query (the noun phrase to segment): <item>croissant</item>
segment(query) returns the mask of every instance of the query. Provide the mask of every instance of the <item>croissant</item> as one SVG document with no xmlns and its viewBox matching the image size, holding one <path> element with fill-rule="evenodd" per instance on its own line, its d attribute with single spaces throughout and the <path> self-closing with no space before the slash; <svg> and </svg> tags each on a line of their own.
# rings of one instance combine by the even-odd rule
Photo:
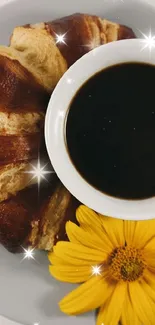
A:
<svg viewBox="0 0 155 325">
<path fill-rule="evenodd" d="M 17 55 L 19 62 L 34 75 L 39 83 L 50 93 L 64 73 L 77 59 L 99 45 L 118 40 L 129 38 L 135 38 L 135 35 L 131 29 L 125 26 L 120 25 L 98 17 L 84 14 L 76 14 L 45 23 L 35 24 L 15 28 L 11 37 L 10 45 L 13 51 L 14 55 Z M 60 42 L 58 36 L 63 35 L 64 37 L 64 41 Z"/>
<path fill-rule="evenodd" d="M 76 14 L 50 22 L 25 25 L 14 29 L 10 39 L 10 47 L 0 46 L 0 241 L 9 251 L 18 252 L 22 246 L 27 245 L 41 249 L 51 250 L 56 241 L 65 237 L 65 221 L 69 219 L 75 220 L 75 209 L 79 204 L 61 183 L 56 176 L 52 177 L 50 182 L 38 189 L 37 179 L 32 179 L 30 172 L 33 160 L 38 159 L 38 154 L 49 163 L 43 136 L 44 118 L 51 93 L 57 83 L 68 68 L 80 57 L 94 48 L 102 44 L 127 38 L 135 38 L 134 32 L 129 28 L 92 15 L 80 14 Z"/>
</svg>

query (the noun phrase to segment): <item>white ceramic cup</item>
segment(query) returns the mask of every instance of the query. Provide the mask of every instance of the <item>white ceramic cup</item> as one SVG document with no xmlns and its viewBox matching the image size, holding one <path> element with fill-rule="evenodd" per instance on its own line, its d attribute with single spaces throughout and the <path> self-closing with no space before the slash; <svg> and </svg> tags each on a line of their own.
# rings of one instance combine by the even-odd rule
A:
<svg viewBox="0 0 155 325">
<path fill-rule="evenodd" d="M 130 40 L 123 40 L 103 45 L 97 48 L 85 55 L 72 66 L 67 71 L 63 76 L 57 85 L 51 97 L 48 107 L 45 122 L 45 136 L 48 153 L 52 164 L 59 178 L 68 190 L 82 203 L 102 214 L 118 218 L 132 220 L 142 220 L 155 218 L 155 197 L 141 200 L 125 200 L 116 198 L 106 195 L 87 183 L 78 172 L 71 161 L 66 148 L 66 136 L 65 132 L 67 112 L 71 101 L 77 91 L 82 85 L 87 80 L 97 72 L 112 65 L 125 62 L 142 62 L 155 64 L 155 47 L 150 50 L 149 46 L 144 49 L 144 40 L 136 39 Z"/>
</svg>

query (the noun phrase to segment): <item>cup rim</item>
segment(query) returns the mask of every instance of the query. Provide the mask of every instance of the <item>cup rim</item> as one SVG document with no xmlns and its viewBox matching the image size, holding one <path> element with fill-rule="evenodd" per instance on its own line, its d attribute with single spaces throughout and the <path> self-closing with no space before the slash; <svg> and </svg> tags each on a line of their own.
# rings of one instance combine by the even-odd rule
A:
<svg viewBox="0 0 155 325">
<path fill-rule="evenodd" d="M 144 220 L 153 219 L 155 216 L 155 197 L 138 200 L 127 200 L 113 197 L 103 193 L 93 187 L 81 176 L 72 163 L 67 151 L 64 135 L 64 129 L 67 111 L 71 101 L 77 90 L 81 87 L 83 83 L 100 70 L 112 65 L 125 62 L 141 62 L 155 64 L 155 48 L 152 49 L 151 56 L 148 48 L 142 49 L 144 40 L 138 39 L 131 39 L 129 40 L 122 40 L 106 44 L 96 48 L 82 57 L 71 66 L 62 77 L 55 88 L 50 99 L 47 110 L 45 120 L 45 140 L 47 149 L 51 162 L 56 173 L 59 178 L 64 185 L 71 193 L 75 197 L 81 202 L 97 212 L 110 217 L 113 217 L 125 220 Z M 91 63 L 94 59 L 94 64 Z"/>
</svg>

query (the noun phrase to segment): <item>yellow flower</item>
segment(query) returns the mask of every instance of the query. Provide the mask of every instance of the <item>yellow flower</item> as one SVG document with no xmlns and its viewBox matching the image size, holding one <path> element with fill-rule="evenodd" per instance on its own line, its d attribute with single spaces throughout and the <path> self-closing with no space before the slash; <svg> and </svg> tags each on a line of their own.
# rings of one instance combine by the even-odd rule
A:
<svg viewBox="0 0 155 325">
<path fill-rule="evenodd" d="M 94 309 L 100 307 L 97 319 L 97 325 L 117 325 L 119 321 L 124 325 L 155 325 L 155 220 L 143 221 L 125 221 L 112 218 L 108 218 L 97 214 L 85 206 L 80 206 L 76 212 L 76 216 L 79 223 L 80 227 L 69 221 L 66 225 L 66 231 L 70 242 L 58 242 L 54 248 L 53 253 L 49 253 L 49 259 L 52 265 L 49 268 L 51 274 L 57 279 L 61 281 L 73 283 L 82 283 L 80 286 L 65 297 L 59 303 L 61 311 L 69 315 L 75 315 L 89 311 Z"/>
</svg>

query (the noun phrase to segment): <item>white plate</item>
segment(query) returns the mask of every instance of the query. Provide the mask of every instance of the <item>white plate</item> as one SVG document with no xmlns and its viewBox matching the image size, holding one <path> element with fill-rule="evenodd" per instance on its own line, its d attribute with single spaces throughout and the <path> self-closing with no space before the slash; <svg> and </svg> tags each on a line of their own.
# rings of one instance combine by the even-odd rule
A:
<svg viewBox="0 0 155 325">
<path fill-rule="evenodd" d="M 52 279 L 48 272 L 48 261 L 45 253 L 36 253 L 36 262 L 32 260 L 25 260 L 21 263 L 22 255 L 13 255 L 9 253 L 2 247 L 0 247 L 0 314 L 27 325 L 32 325 L 37 322 L 41 325 L 95 325 L 95 314 L 91 313 L 77 317 L 68 317 L 60 313 L 57 303 L 64 294 L 68 292 L 75 286 L 67 284 L 62 284 Z M 67 15 L 76 12 L 81 12 L 97 14 L 132 27 L 135 32 L 139 29 L 148 35 L 150 27 L 155 35 L 155 0 L 144 1 L 144 0 L 108 0 L 54 0 L 17 0 L 9 1 L 0 0 L 0 44 L 8 44 L 10 35 L 14 26 L 31 22 L 46 21 L 58 17 Z"/>
</svg>

